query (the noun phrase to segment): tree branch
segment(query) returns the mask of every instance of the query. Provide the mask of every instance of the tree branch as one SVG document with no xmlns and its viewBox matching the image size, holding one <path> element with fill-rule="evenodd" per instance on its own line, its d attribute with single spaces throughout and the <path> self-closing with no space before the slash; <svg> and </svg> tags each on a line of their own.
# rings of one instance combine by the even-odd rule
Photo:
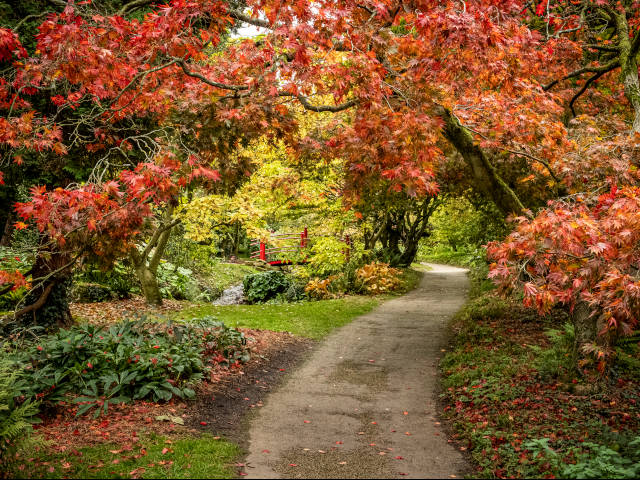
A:
<svg viewBox="0 0 640 480">
<path fill-rule="evenodd" d="M 582 94 L 584 94 L 590 85 L 597 80 L 602 76 L 608 72 L 605 71 L 597 73 L 593 76 L 588 79 L 583 86 L 572 98 L 569 103 L 569 106 L 574 117 L 576 117 L 576 113 L 574 109 L 574 104 Z"/>
<path fill-rule="evenodd" d="M 237 10 L 228 10 L 228 14 L 233 18 L 240 21 L 256 26 L 268 29 L 272 29 L 271 24 L 267 20 L 263 20 L 255 17 L 248 16 Z"/>
<path fill-rule="evenodd" d="M 606 73 L 620 67 L 619 59 L 615 59 L 610 62 L 602 66 L 598 67 L 585 67 L 574 71 L 570 73 L 561 79 L 557 79 L 542 87 L 545 92 L 549 90 L 558 83 L 563 80 L 565 80 L 579 76 L 585 73 Z"/>
<path fill-rule="evenodd" d="M 310 103 L 307 97 L 286 92 L 281 92 L 277 95 L 282 97 L 285 96 L 292 97 L 296 98 L 305 109 L 310 111 L 319 112 L 330 112 L 334 113 L 342 111 L 350 108 L 358 104 L 360 102 L 356 99 L 353 99 L 341 104 L 337 105 L 323 105 L 317 106 Z"/>
<path fill-rule="evenodd" d="M 185 74 L 191 77 L 196 78 L 209 85 L 217 88 L 234 91 L 245 91 L 249 89 L 249 87 L 245 85 L 231 85 L 213 81 L 207 78 L 200 73 L 194 72 L 188 69 L 184 60 L 185 59 L 174 59 L 174 62 L 180 66 Z"/>
<path fill-rule="evenodd" d="M 56 282 L 51 282 L 53 283 L 49 283 L 37 301 L 25 307 L 14 314 L 14 319 L 15 319 L 33 311 L 40 309 L 44 305 Z"/>
<path fill-rule="evenodd" d="M 121 8 L 117 13 L 118 15 L 123 16 L 130 11 L 146 6 L 157 1 L 158 0 L 134 0 L 130 2 L 125 4 Z"/>
</svg>

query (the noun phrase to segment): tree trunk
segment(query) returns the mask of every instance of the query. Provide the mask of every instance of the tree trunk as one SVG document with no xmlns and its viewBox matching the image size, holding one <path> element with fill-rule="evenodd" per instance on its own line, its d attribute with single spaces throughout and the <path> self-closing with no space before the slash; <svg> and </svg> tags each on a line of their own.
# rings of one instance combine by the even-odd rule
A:
<svg viewBox="0 0 640 480">
<path fill-rule="evenodd" d="M 146 262 L 135 266 L 136 275 L 140 283 L 143 294 L 147 303 L 151 305 L 162 305 L 162 295 L 158 285 L 156 273 L 146 266 Z"/>
<path fill-rule="evenodd" d="M 171 220 L 174 208 L 174 204 L 170 204 L 165 212 L 163 221 L 158 225 L 149 242 L 141 254 L 135 246 L 130 252 L 130 256 L 145 299 L 151 305 L 162 305 L 162 297 L 157 280 L 157 271 L 160 261 L 165 250 L 172 230 L 179 222 Z"/>
<path fill-rule="evenodd" d="M 55 252 L 40 250 L 38 254 L 34 265 L 31 271 L 34 285 L 25 298 L 25 306 L 16 312 L 15 316 L 16 326 L 24 327 L 36 325 L 47 329 L 69 327 L 73 322 L 69 306 L 68 294 L 72 281 L 71 258 L 68 253 Z"/>
<path fill-rule="evenodd" d="M 580 371 L 580 361 L 584 359 L 588 356 L 594 357 L 595 353 L 590 353 L 593 346 L 605 353 L 605 357 L 601 358 L 595 358 L 596 363 L 602 362 L 599 367 L 600 374 L 604 374 L 607 368 L 610 367 L 614 357 L 609 356 L 617 340 L 617 332 L 609 329 L 600 315 L 593 315 L 593 311 L 586 302 L 579 302 L 575 307 L 572 316 L 575 336 L 574 349 L 574 356 L 577 370 Z M 600 369 L 601 365 L 605 369 Z"/>
<path fill-rule="evenodd" d="M 11 242 L 13 230 L 13 225 L 14 217 L 12 212 L 8 212 L 0 240 L 0 246 L 10 246 Z"/>
<path fill-rule="evenodd" d="M 631 106 L 634 112 L 634 119 L 632 128 L 632 132 L 640 133 L 640 83 L 638 75 L 638 65 L 637 61 L 638 47 L 635 41 L 633 44 L 629 36 L 629 27 L 628 22 L 624 13 L 618 13 L 615 19 L 618 30 L 619 45 L 620 51 L 621 80 L 624 86 L 625 95 Z M 635 35 L 640 35 L 640 33 L 635 32 Z"/>
<path fill-rule="evenodd" d="M 522 203 L 515 193 L 500 176 L 483 150 L 475 143 L 472 135 L 449 110 L 443 107 L 438 107 L 438 113 L 445 121 L 444 136 L 460 154 L 471 169 L 474 177 L 474 185 L 484 196 L 492 200 L 504 214 L 521 214 L 525 209 Z"/>
<path fill-rule="evenodd" d="M 591 310 L 586 302 L 579 302 L 575 307 L 572 316 L 575 336 L 574 347 L 574 358 L 577 360 L 585 355 L 583 351 L 585 345 L 593 345 L 596 341 L 598 332 L 597 327 L 597 321 L 596 317 L 591 315 L 592 311 Z"/>
</svg>

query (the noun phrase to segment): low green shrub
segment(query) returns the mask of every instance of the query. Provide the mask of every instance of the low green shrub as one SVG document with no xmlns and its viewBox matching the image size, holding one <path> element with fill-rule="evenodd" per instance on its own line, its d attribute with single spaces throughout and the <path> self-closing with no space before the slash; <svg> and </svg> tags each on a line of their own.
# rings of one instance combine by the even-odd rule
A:
<svg viewBox="0 0 640 480">
<path fill-rule="evenodd" d="M 288 276 L 281 272 L 275 271 L 269 271 L 245 276 L 243 280 L 244 293 L 249 303 L 262 303 L 275 298 L 280 294 L 286 292 L 291 286 L 292 282 Z"/>
<path fill-rule="evenodd" d="M 19 403 L 15 401 L 17 389 L 15 384 L 19 374 L 3 350 L 0 354 L 0 467 L 10 452 L 14 451 L 24 442 L 31 432 L 33 422 L 37 424 L 38 403 L 30 400 Z"/>
<path fill-rule="evenodd" d="M 549 339 L 551 344 L 550 348 L 545 348 L 535 345 L 529 346 L 535 352 L 535 367 L 543 378 L 560 378 L 567 375 L 571 370 L 575 364 L 574 351 L 574 341 L 575 337 L 573 324 L 565 323 L 562 330 L 554 329 L 545 330 L 545 334 Z"/>
<path fill-rule="evenodd" d="M 75 283 L 70 290 L 70 297 L 73 302 L 82 303 L 102 302 L 112 300 L 114 296 L 114 294 L 108 286 L 95 283 L 83 283 Z"/>
<path fill-rule="evenodd" d="M 138 281 L 131 267 L 125 263 L 121 262 L 115 262 L 112 267 L 106 270 L 91 264 L 86 265 L 74 275 L 74 284 L 71 290 L 71 295 L 74 301 L 81 301 L 84 296 L 82 285 L 99 285 L 110 291 L 111 295 L 120 298 L 129 298 L 132 294 L 136 294 L 140 293 Z M 84 300 L 88 302 L 99 301 L 105 301 L 110 299 L 105 295 L 101 295 L 92 292 L 88 292 L 89 299 Z"/>
<path fill-rule="evenodd" d="M 311 249 L 311 253 L 307 267 L 310 276 L 317 277 L 324 277 L 336 274 L 342 271 L 346 263 L 346 257 L 345 253 L 348 247 L 345 242 L 333 237 L 321 237 L 313 242 Z"/>
<path fill-rule="evenodd" d="M 14 386 L 14 395 L 21 403 L 39 400 L 50 405 L 65 399 L 68 394 L 83 394 L 74 401 L 81 404 L 78 415 L 95 408 L 95 413 L 106 412 L 109 404 L 127 402 L 136 399 L 150 398 L 154 401 L 169 400 L 175 395 L 184 398 L 194 397 L 193 384 L 200 380 L 206 367 L 203 355 L 215 353 L 222 361 L 233 362 L 246 359 L 246 344 L 241 333 L 211 319 L 176 325 L 161 325 L 138 321 L 125 321 L 107 328 L 90 325 L 75 326 L 42 338 L 36 343 L 15 347 L 11 353 L 14 370 L 20 372 Z"/>
<path fill-rule="evenodd" d="M 162 261 L 158 266 L 157 277 L 159 287 L 163 297 L 175 299 L 191 299 L 198 291 L 198 286 L 194 279 L 192 270 L 174 265 L 169 262 Z"/>
<path fill-rule="evenodd" d="M 538 438 L 527 441 L 522 444 L 522 450 L 529 450 L 532 454 L 534 464 L 545 466 L 550 471 L 559 472 L 562 478 L 576 478 L 587 479 L 606 478 L 631 479 L 640 477 L 640 437 L 635 437 L 619 451 L 613 449 L 609 446 L 590 442 L 582 442 L 579 447 L 570 447 L 567 451 L 561 452 L 555 450 L 551 447 L 549 438 Z M 564 463 L 562 458 L 574 457 L 575 463 Z"/>
</svg>

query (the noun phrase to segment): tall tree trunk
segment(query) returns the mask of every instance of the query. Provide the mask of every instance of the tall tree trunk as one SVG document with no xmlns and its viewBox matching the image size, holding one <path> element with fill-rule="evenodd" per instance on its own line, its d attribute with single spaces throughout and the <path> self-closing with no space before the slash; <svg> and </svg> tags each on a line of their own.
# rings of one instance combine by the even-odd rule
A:
<svg viewBox="0 0 640 480">
<path fill-rule="evenodd" d="M 0 246 L 9 246 L 11 243 L 11 239 L 13 231 L 13 227 L 14 217 L 12 212 L 9 212 L 6 217 L 6 219 L 2 233 L 0 237 Z"/>
</svg>

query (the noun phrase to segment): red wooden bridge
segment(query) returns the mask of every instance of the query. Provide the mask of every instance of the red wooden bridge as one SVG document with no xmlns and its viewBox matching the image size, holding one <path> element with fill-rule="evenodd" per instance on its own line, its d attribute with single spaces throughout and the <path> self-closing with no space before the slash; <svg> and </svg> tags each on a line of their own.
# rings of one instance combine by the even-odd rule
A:
<svg viewBox="0 0 640 480">
<path fill-rule="evenodd" d="M 280 234 L 272 233 L 269 238 L 269 243 L 262 240 L 253 240 L 250 242 L 251 252 L 250 258 L 255 259 L 259 259 L 273 265 L 286 265 L 294 263 L 305 263 L 308 261 L 304 251 L 311 244 L 306 226 L 303 231 L 299 233 L 282 233 Z M 345 253 L 348 262 L 350 254 L 350 239 L 347 235 L 344 240 L 348 244 Z M 298 257 L 297 260 L 286 259 L 287 255 Z M 276 243 L 282 246 L 273 245 L 273 243 Z"/>
</svg>

